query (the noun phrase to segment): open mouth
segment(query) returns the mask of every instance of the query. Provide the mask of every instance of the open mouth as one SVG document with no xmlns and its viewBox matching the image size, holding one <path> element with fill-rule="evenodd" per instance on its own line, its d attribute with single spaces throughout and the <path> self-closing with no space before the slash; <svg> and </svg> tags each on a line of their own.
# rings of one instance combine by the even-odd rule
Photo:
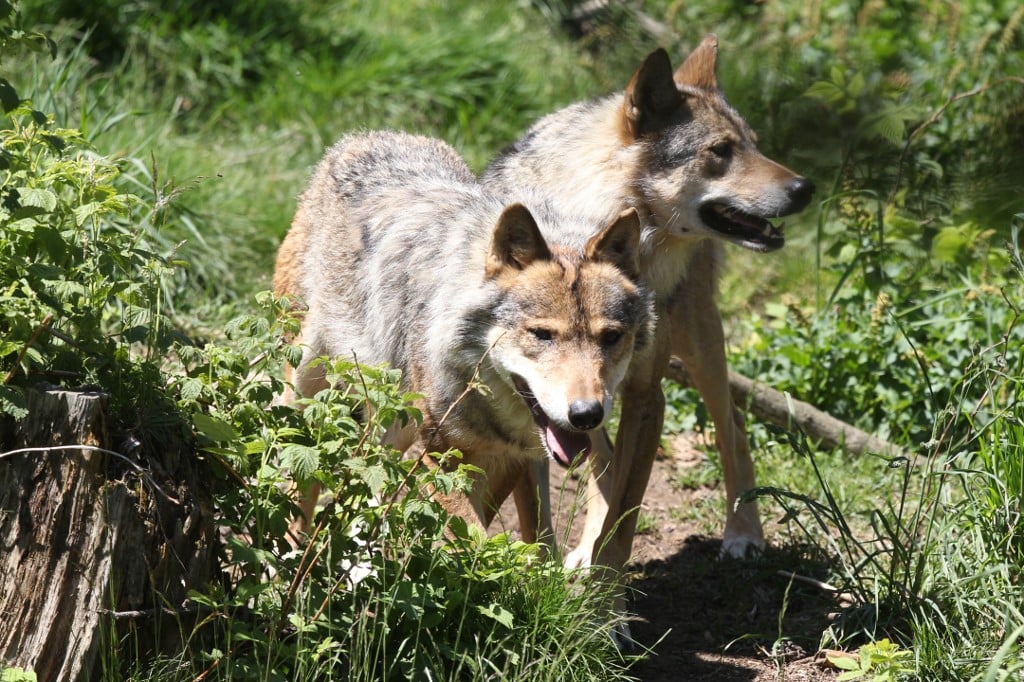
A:
<svg viewBox="0 0 1024 682">
<path fill-rule="evenodd" d="M 535 422 L 540 429 L 543 443 L 550 456 L 559 464 L 567 468 L 589 456 L 591 449 L 591 441 L 587 433 L 565 429 L 549 418 L 540 405 L 526 381 L 519 376 L 513 375 L 513 382 L 517 391 L 530 410 Z"/>
<path fill-rule="evenodd" d="M 783 223 L 776 226 L 764 218 L 750 214 L 720 202 L 705 202 L 699 209 L 700 218 L 704 223 L 729 240 L 750 249 L 761 252 L 774 251 L 784 246 Z"/>
</svg>

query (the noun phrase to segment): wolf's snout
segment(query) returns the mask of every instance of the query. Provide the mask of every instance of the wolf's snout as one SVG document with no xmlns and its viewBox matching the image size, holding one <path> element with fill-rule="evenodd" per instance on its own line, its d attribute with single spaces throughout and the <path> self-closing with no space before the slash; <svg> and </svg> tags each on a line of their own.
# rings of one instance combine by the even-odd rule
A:
<svg viewBox="0 0 1024 682">
<path fill-rule="evenodd" d="M 576 428 L 582 430 L 590 430 L 599 426 L 603 420 L 604 412 L 603 406 L 600 401 L 592 400 L 575 400 L 569 405 L 568 417 L 571 424 Z"/>
<path fill-rule="evenodd" d="M 786 191 L 791 203 L 791 211 L 795 213 L 801 211 L 809 204 L 815 190 L 815 186 L 813 182 L 807 178 L 803 177 L 796 177 L 786 185 Z"/>
</svg>

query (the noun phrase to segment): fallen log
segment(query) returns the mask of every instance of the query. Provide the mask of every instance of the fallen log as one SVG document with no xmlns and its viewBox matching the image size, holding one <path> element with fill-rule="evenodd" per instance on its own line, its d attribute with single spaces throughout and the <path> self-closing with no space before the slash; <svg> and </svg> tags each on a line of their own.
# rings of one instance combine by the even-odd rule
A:
<svg viewBox="0 0 1024 682">
<path fill-rule="evenodd" d="M 870 434 L 836 418 L 806 402 L 798 400 L 782 392 L 748 378 L 730 369 L 729 374 L 729 383 L 734 402 L 758 418 L 788 430 L 798 429 L 810 439 L 824 448 L 842 447 L 854 454 L 873 453 L 888 456 L 907 456 L 902 448 Z M 693 384 L 681 361 L 672 356 L 666 377 L 692 389 Z"/>
</svg>

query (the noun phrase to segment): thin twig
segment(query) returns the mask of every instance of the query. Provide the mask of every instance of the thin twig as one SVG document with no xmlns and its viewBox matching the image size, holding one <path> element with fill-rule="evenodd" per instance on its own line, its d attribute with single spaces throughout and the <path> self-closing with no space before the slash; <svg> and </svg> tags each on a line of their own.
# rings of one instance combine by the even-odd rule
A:
<svg viewBox="0 0 1024 682">
<path fill-rule="evenodd" d="M 963 92 L 950 96 L 947 101 L 943 104 L 909 134 L 897 165 L 897 175 L 896 180 L 893 184 L 893 189 L 889 198 L 890 204 L 901 183 L 905 160 L 915 139 L 929 127 L 937 121 L 951 105 L 961 100 L 981 94 L 994 87 L 1009 83 L 1015 83 L 1024 85 L 1024 78 L 1015 76 L 1006 76 Z"/>
<path fill-rule="evenodd" d="M 467 383 L 466 387 L 462 392 L 452 403 L 434 428 L 434 435 L 438 432 L 447 419 L 455 408 L 471 391 L 476 390 L 475 387 L 479 380 L 480 371 L 483 362 L 506 332 L 502 332 L 483 353 L 474 368 L 471 379 Z"/>
<path fill-rule="evenodd" d="M 81 444 L 69 445 L 21 448 L 0 453 L 0 460 L 20 454 L 45 453 L 70 450 L 77 451 L 85 451 L 106 454 L 121 459 L 137 471 L 151 486 L 168 500 L 177 505 L 181 505 L 181 501 L 171 496 L 160 487 L 153 479 L 149 472 L 127 457 L 120 453 L 96 446 Z"/>
</svg>

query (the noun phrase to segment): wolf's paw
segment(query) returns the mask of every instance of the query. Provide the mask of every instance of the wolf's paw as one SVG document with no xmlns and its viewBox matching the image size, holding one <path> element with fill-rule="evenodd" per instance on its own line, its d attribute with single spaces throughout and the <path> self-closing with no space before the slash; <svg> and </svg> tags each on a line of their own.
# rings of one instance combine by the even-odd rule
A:
<svg viewBox="0 0 1024 682">
<path fill-rule="evenodd" d="M 754 558 L 760 555 L 764 551 L 765 543 L 763 537 L 740 534 L 733 534 L 725 533 L 719 557 L 741 559 Z"/>
<path fill-rule="evenodd" d="M 564 566 L 569 569 L 589 568 L 591 564 L 591 552 L 582 547 L 578 547 L 567 553 L 564 559 Z"/>
</svg>

